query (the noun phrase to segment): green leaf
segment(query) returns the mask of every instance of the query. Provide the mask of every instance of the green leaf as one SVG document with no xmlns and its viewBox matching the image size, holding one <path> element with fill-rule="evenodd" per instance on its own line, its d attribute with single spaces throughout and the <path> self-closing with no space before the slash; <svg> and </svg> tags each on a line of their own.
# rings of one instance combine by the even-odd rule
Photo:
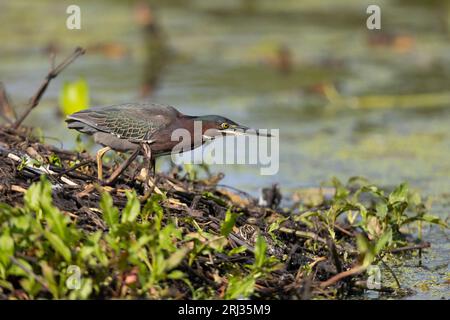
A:
<svg viewBox="0 0 450 320">
<path fill-rule="evenodd" d="M 68 241 L 68 234 L 69 234 L 67 226 L 67 219 L 57 208 L 52 206 L 53 205 L 49 205 L 44 209 L 45 215 L 45 217 L 52 232 L 53 232 L 64 241 Z"/>
<path fill-rule="evenodd" d="M 202 196 L 205 198 L 211 200 L 222 206 L 227 206 L 227 205 L 226 201 L 225 201 L 221 198 L 213 194 L 212 192 L 207 191 L 202 194 Z"/>
<path fill-rule="evenodd" d="M 255 260 L 254 264 L 256 268 L 261 268 L 263 267 L 265 263 L 266 257 L 267 244 L 263 236 L 259 235 L 258 235 L 255 246 Z"/>
<path fill-rule="evenodd" d="M 365 236 L 361 234 L 358 234 L 356 240 L 357 240 L 357 244 L 358 250 L 363 257 L 362 266 L 364 267 L 368 267 L 374 260 L 375 259 L 374 248 L 373 246 Z"/>
<path fill-rule="evenodd" d="M 167 277 L 170 279 L 177 280 L 179 280 L 185 278 L 185 274 L 181 271 L 177 270 L 173 270 L 175 271 L 170 272 Z"/>
<path fill-rule="evenodd" d="M 175 242 L 174 240 L 183 238 L 182 237 L 181 232 L 181 230 L 177 228 L 174 224 L 170 223 L 158 232 L 159 244 L 162 250 L 163 249 L 171 252 L 176 250 Z"/>
<path fill-rule="evenodd" d="M 366 253 L 370 248 L 370 244 L 367 238 L 361 234 L 358 234 L 356 238 L 358 251 L 362 254 Z"/>
<path fill-rule="evenodd" d="M 392 241 L 392 230 L 390 229 L 386 231 L 385 231 L 378 240 L 375 245 L 374 251 L 375 255 L 379 254 L 384 248 L 386 245 Z"/>
<path fill-rule="evenodd" d="M 142 215 L 144 220 L 146 220 L 150 217 L 151 213 L 155 215 L 154 220 L 154 225 L 156 230 L 159 231 L 161 228 L 161 224 L 164 212 L 162 207 L 159 203 L 163 198 L 163 196 L 158 194 L 153 194 L 147 201 L 142 210 Z"/>
<path fill-rule="evenodd" d="M 81 78 L 76 81 L 70 82 L 65 82 L 60 92 L 59 101 L 60 106 L 64 115 L 72 114 L 73 113 L 85 109 L 89 107 L 89 90 L 87 82 L 82 78 Z"/>
<path fill-rule="evenodd" d="M 227 252 L 228 256 L 230 256 L 234 255 L 239 254 L 246 251 L 247 249 L 248 248 L 244 246 L 241 246 L 234 248 Z"/>
<path fill-rule="evenodd" d="M 93 288 L 93 280 L 89 278 L 85 279 L 83 279 L 81 283 L 81 287 L 79 290 L 75 290 L 71 293 L 75 293 L 76 295 L 76 299 L 88 299 L 92 292 Z"/>
<path fill-rule="evenodd" d="M 65 261 L 69 263 L 71 260 L 71 254 L 70 250 L 64 243 L 57 235 L 47 231 L 44 231 L 44 235 L 56 252 L 58 252 L 63 257 Z"/>
<path fill-rule="evenodd" d="M 57 155 L 53 153 L 48 157 L 48 159 L 49 163 L 56 166 L 61 168 L 62 166 L 62 162 L 58 155 Z"/>
<path fill-rule="evenodd" d="M 407 202 L 408 198 L 408 187 L 407 183 L 402 183 L 394 190 L 393 190 L 389 196 L 389 202 L 392 204 L 398 202 Z"/>
<path fill-rule="evenodd" d="M 422 199 L 420 195 L 417 191 L 410 191 L 409 196 L 409 202 L 413 205 L 417 206 L 421 204 L 422 203 Z"/>
<path fill-rule="evenodd" d="M 422 215 L 421 220 L 431 223 L 436 224 L 442 226 L 446 228 L 448 228 L 448 225 L 441 219 L 436 216 L 430 214 L 426 214 L 426 213 Z"/>
<path fill-rule="evenodd" d="M 18 229 L 22 231 L 23 231 L 27 230 L 30 226 L 31 222 L 31 217 L 29 216 L 17 216 L 19 217 L 15 217 L 10 220 L 12 224 L 13 225 Z"/>
<path fill-rule="evenodd" d="M 134 222 L 139 214 L 140 212 L 140 203 L 134 190 L 131 192 L 127 190 L 126 193 L 127 199 L 127 203 L 125 207 L 122 212 L 121 222 L 123 223 L 128 222 Z"/>
<path fill-rule="evenodd" d="M 41 187 L 40 183 L 32 183 L 25 194 L 24 199 L 25 206 L 30 209 L 34 211 L 38 211 L 40 208 L 40 200 L 39 202 L 41 195 Z"/>
<path fill-rule="evenodd" d="M 8 274 L 9 272 L 9 275 L 19 276 L 23 276 L 27 277 L 30 275 L 27 272 L 17 265 L 15 264 L 13 264 L 9 269 Z M 32 266 L 25 260 L 21 258 L 17 258 L 18 263 L 19 263 L 27 269 L 29 270 L 33 270 Z"/>
<path fill-rule="evenodd" d="M 0 213 L 2 213 L 2 216 L 1 214 L 0 218 L 5 218 L 3 217 L 8 216 L 12 214 L 14 210 L 15 209 L 11 206 L 5 203 L 0 202 Z M 1 223 L 1 219 L 0 221 Z"/>
<path fill-rule="evenodd" d="M 386 199 L 384 192 L 384 191 L 373 185 L 362 186 L 361 188 L 358 192 L 358 193 L 365 192 L 369 193 L 377 197 L 382 199 Z"/>
<path fill-rule="evenodd" d="M 232 230 L 236 222 L 236 220 L 238 216 L 239 215 L 230 211 L 232 210 L 228 209 L 226 213 L 224 221 L 221 224 L 221 235 L 226 236 L 228 236 Z"/>
<path fill-rule="evenodd" d="M 54 298 L 59 298 L 59 294 L 58 287 L 56 282 L 53 268 L 45 261 L 41 261 L 40 264 L 42 271 L 42 273 L 45 279 L 48 286 L 49 291 L 50 291 Z"/>
<path fill-rule="evenodd" d="M 186 255 L 190 250 L 186 247 L 184 247 L 179 249 L 175 252 L 167 259 L 166 270 L 170 270 L 178 266 L 182 261 Z"/>
<path fill-rule="evenodd" d="M 9 264 L 10 259 L 14 254 L 14 241 L 12 237 L 10 236 L 9 231 L 7 231 L 0 236 L 0 262 L 5 265 Z"/>
<path fill-rule="evenodd" d="M 108 192 L 103 192 L 101 196 L 101 199 L 99 205 L 102 211 L 105 221 L 108 226 L 108 227 L 113 228 L 119 223 L 119 211 L 113 204 L 113 200 L 111 196 Z"/>
<path fill-rule="evenodd" d="M 52 207 L 52 186 L 45 175 L 41 175 L 39 183 L 38 182 L 39 188 L 39 202 L 42 209 Z"/>
<path fill-rule="evenodd" d="M 255 285 L 256 279 L 252 274 L 243 278 L 237 277 L 239 276 L 234 276 L 230 277 L 229 281 L 225 295 L 225 299 L 230 299 L 247 298 L 253 293 Z"/>
<path fill-rule="evenodd" d="M 383 202 L 380 202 L 376 204 L 376 214 L 378 218 L 382 220 L 383 219 L 385 218 L 388 212 L 388 208 L 387 204 Z"/>
<path fill-rule="evenodd" d="M 349 195 L 349 191 L 341 182 L 338 178 L 334 177 L 332 179 L 332 184 L 335 189 L 335 193 L 334 198 L 336 200 L 344 200 Z"/>
<path fill-rule="evenodd" d="M 5 280 L 0 279 L 0 288 L 4 288 L 10 291 L 14 291 L 14 286 L 9 282 Z"/>
</svg>

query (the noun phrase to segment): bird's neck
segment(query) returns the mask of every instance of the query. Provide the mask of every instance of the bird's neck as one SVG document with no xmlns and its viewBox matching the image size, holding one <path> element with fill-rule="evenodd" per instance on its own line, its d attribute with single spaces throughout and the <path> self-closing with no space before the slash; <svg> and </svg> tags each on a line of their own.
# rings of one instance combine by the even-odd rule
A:
<svg viewBox="0 0 450 320">
<path fill-rule="evenodd" d="M 183 116 L 186 118 L 181 122 L 183 123 L 182 127 L 190 132 L 194 132 L 194 129 L 197 130 L 201 129 L 201 133 L 203 134 L 209 129 L 215 128 L 214 127 L 214 123 L 210 121 L 205 119 L 201 116 Z"/>
</svg>

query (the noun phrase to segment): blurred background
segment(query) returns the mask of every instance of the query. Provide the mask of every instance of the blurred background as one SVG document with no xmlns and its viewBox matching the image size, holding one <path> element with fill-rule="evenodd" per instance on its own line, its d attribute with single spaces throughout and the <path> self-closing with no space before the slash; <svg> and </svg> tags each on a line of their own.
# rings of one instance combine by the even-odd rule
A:
<svg viewBox="0 0 450 320">
<path fill-rule="evenodd" d="M 52 82 L 41 103 L 25 122 L 29 125 L 41 127 L 48 142 L 73 149 L 77 133 L 66 128 L 62 115 L 82 107 L 148 100 L 173 105 L 188 114 L 220 114 L 252 127 L 280 129 L 280 171 L 276 176 L 260 176 L 258 166 L 239 165 L 212 166 L 212 172 L 225 172 L 225 183 L 257 195 L 261 187 L 279 183 L 283 193 L 288 194 L 299 188 L 315 187 L 335 176 L 344 180 L 352 176 L 363 176 L 378 184 L 388 187 L 407 180 L 412 187 L 433 198 L 433 211 L 448 218 L 450 193 L 450 1 L 391 0 L 381 1 L 246 0 L 76 1 L 0 1 L 0 78 L 19 113 L 49 70 L 51 54 L 56 54 L 56 61 L 63 59 L 78 45 L 86 48 L 87 52 Z M 448 260 L 449 252 L 448 235 L 437 235 L 434 264 L 445 268 L 430 271 L 433 276 L 440 272 L 449 281 Z M 369 4 L 378 4 L 381 9 L 381 30 L 368 30 L 366 9 Z M 81 30 L 68 30 L 66 9 L 71 3 L 81 7 Z"/>
</svg>

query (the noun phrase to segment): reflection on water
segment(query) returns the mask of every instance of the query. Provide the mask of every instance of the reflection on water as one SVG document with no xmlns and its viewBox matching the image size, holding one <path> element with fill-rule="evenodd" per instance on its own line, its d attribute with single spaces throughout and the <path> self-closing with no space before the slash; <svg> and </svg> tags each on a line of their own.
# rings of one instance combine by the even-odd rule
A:
<svg viewBox="0 0 450 320">
<path fill-rule="evenodd" d="M 136 16 L 136 8 L 121 2 L 95 2 L 79 1 L 82 11 L 82 31 L 65 31 L 65 3 L 48 1 L 30 2 L 21 0 L 0 4 L 0 19 L 10 27 L 0 29 L 2 44 L 0 51 L 0 75 L 16 105 L 27 102 L 48 69 L 48 57 L 43 53 L 49 45 L 58 48 L 58 56 L 62 57 L 76 45 L 92 49 L 62 74 L 51 86 L 39 107 L 28 120 L 29 124 L 44 127 L 45 135 L 60 138 L 67 148 L 73 145 L 75 134 L 69 131 L 55 113 L 59 90 L 64 80 L 74 80 L 81 76 L 89 82 L 92 105 L 104 105 L 139 100 L 142 94 L 151 94 L 154 101 L 171 104 L 188 114 L 220 114 L 252 127 L 280 129 L 280 170 L 277 176 L 259 176 L 259 168 L 252 166 L 214 166 L 212 170 L 226 172 L 225 183 L 256 193 L 263 186 L 279 183 L 285 194 L 301 186 L 316 186 L 334 176 L 344 179 L 354 175 L 365 176 L 377 183 L 389 186 L 405 180 L 425 194 L 437 197 L 450 191 L 450 99 L 446 103 L 450 84 L 450 43 L 440 16 L 445 14 L 433 7 L 405 1 L 391 1 L 382 4 L 383 15 L 382 30 L 374 33 L 365 29 L 365 5 L 360 1 L 260 1 L 200 1 L 167 5 L 162 1 L 155 1 L 158 25 L 153 24 L 153 10 Z M 355 97 L 369 97 L 367 104 L 377 95 L 409 95 L 411 103 L 399 108 L 394 105 L 383 108 L 351 108 Z M 448 273 L 449 245 L 444 231 L 433 232 L 435 243 L 430 255 L 446 257 L 447 267 L 438 272 Z M 326 89 L 334 86 L 345 102 L 338 107 L 331 108 Z M 434 206 L 433 211 L 447 218 L 449 206 Z M 170 64 L 166 65 L 167 45 L 174 54 Z M 427 274 L 406 280 L 409 284 L 426 279 Z M 431 258 L 429 265 L 438 265 L 446 261 Z M 431 297 L 431 293 L 418 290 L 418 297 Z M 416 96 L 421 93 L 430 93 L 426 101 Z M 437 290 L 440 295 L 448 294 L 444 289 Z"/>
<path fill-rule="evenodd" d="M 141 26 L 143 37 L 142 41 L 144 42 L 145 52 L 144 62 L 142 68 L 143 78 L 141 88 L 141 97 L 145 98 L 151 95 L 155 90 L 163 71 L 164 66 L 167 64 L 168 60 L 169 50 L 167 44 L 167 37 L 157 20 L 156 16 L 149 4 L 145 1 L 139 1 L 135 7 L 135 21 Z"/>
</svg>

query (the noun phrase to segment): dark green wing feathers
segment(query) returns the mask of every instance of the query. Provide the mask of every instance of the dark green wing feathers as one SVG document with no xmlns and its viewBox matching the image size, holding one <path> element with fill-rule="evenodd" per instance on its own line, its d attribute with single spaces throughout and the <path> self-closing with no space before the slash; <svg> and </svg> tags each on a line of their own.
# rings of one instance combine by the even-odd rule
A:
<svg viewBox="0 0 450 320">
<path fill-rule="evenodd" d="M 112 134 L 120 138 L 128 140 L 132 142 L 149 142 L 153 133 L 169 125 L 173 119 L 177 116 L 178 111 L 172 107 L 163 105 L 153 104 L 125 104 L 114 106 L 88 109 L 69 115 L 66 121 L 69 123 L 69 128 L 90 134 L 100 131 Z"/>
</svg>

